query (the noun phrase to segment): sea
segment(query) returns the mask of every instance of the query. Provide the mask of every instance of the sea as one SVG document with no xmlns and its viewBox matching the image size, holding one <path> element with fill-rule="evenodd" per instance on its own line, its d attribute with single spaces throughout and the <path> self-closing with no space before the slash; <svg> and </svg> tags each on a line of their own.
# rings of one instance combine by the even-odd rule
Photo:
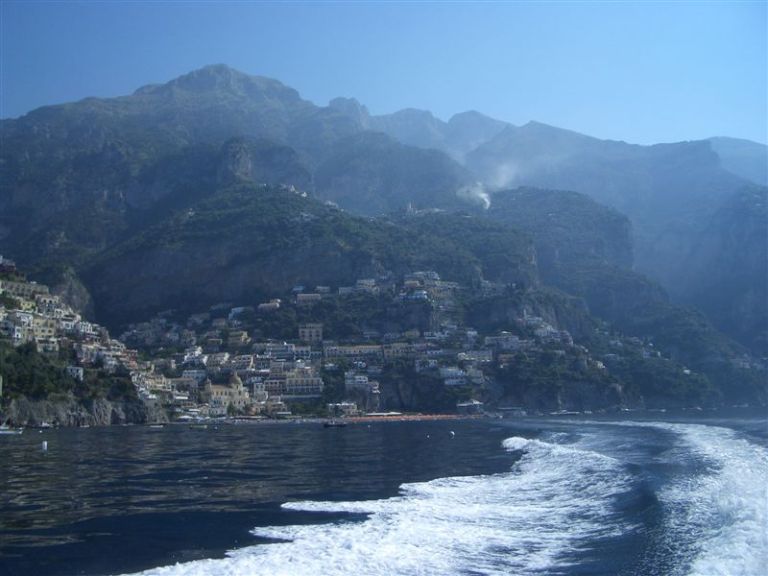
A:
<svg viewBox="0 0 768 576">
<path fill-rule="evenodd" d="M 734 410 L 726 412 L 671 412 L 494 419 L 354 423 L 342 428 L 324 428 L 320 423 L 222 424 L 196 430 L 184 425 L 28 430 L 18 436 L 0 436 L 0 574 L 7 576 L 124 575 L 192 576 L 457 575 L 764 576 L 768 571 L 768 415 L 763 411 Z"/>
</svg>

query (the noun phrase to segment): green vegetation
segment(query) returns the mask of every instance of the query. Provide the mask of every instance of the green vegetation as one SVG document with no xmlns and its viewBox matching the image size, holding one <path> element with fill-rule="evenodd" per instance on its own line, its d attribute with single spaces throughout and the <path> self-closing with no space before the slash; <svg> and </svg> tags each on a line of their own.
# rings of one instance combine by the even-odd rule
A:
<svg viewBox="0 0 768 576">
<path fill-rule="evenodd" d="M 678 365 L 668 374 L 665 366 L 637 368 L 638 376 L 630 376 L 635 368 L 627 368 L 623 373 L 628 382 L 638 382 L 637 390 L 644 389 L 653 384 L 640 385 L 643 370 L 650 369 L 660 382 L 677 381 L 662 392 L 672 401 L 685 397 L 703 402 L 712 397 L 712 386 L 735 398 L 753 396 L 759 387 L 734 381 L 730 368 L 732 360 L 743 353 L 740 347 L 717 331 L 706 318 L 694 310 L 671 304 L 666 293 L 657 283 L 629 269 L 631 262 L 631 246 L 628 221 L 613 210 L 602 206 L 580 194 L 565 192 L 520 189 L 499 193 L 489 213 L 491 217 L 519 226 L 533 236 L 543 279 L 567 293 L 583 298 L 591 314 L 608 322 L 620 333 L 649 340 Z M 705 381 L 680 377 L 679 364 L 706 375 Z M 744 265 L 744 269 L 755 270 L 756 265 Z M 648 390 L 651 395 L 664 389 L 662 385 L 658 390 Z M 758 286 L 759 282 L 754 280 L 749 285 Z M 765 397 L 764 390 L 756 396 Z"/>
<path fill-rule="evenodd" d="M 5 341 L 0 340 L 0 373 L 3 377 L 3 396 L 2 400 L 4 404 L 14 398 L 22 396 L 35 400 L 42 400 L 57 395 L 67 396 L 71 395 L 80 400 L 103 398 L 113 400 L 136 399 L 136 393 L 129 375 L 124 372 L 109 374 L 102 370 L 86 370 L 84 381 L 80 383 L 65 372 L 66 361 L 39 353 L 34 343 L 24 344 L 15 348 Z"/>
<path fill-rule="evenodd" d="M 329 156 L 316 170 L 315 181 L 318 197 L 332 201 L 344 208 L 359 214 L 374 216 L 405 209 L 409 204 L 416 208 L 466 209 L 469 205 L 455 194 L 457 190 L 473 181 L 469 172 L 442 152 L 407 146 L 380 132 L 362 132 L 343 139 L 333 147 Z"/>
<path fill-rule="evenodd" d="M 568 330 L 589 349 L 605 345 L 594 329 L 643 339 L 664 353 L 660 359 L 629 356 L 618 367 L 622 383 L 639 396 L 666 394 L 671 398 L 711 398 L 713 388 L 736 397 L 765 397 L 765 383 L 740 361 L 743 350 L 716 331 L 700 314 L 672 305 L 659 285 L 634 272 L 629 218 L 578 193 L 528 189 L 495 192 L 490 209 L 481 214 L 442 213 L 430 209 L 473 210 L 455 193 L 474 180 L 466 170 L 438 151 L 411 148 L 383 135 L 363 131 L 362 108 L 352 101 L 320 110 L 277 81 L 243 75 L 222 65 L 190 73 L 165 85 L 144 87 L 131 96 L 42 108 L 18 119 L 2 121 L 0 226 L 4 231 L 1 252 L 29 265 L 34 278 L 52 286 L 66 283 L 66 297 L 90 317 L 91 293 L 99 322 L 114 327 L 172 307 L 181 311 L 204 310 L 218 301 L 257 302 L 286 293 L 294 284 L 344 286 L 360 279 L 430 269 L 467 287 L 458 302 L 457 318 L 485 333 L 509 329 L 524 310 Z M 648 147 L 598 140 L 535 123 L 519 128 L 489 123 L 486 143 L 468 155 L 469 164 L 492 179 L 511 158 L 527 167 L 526 181 L 589 192 L 632 215 L 647 267 L 665 278 L 676 264 L 691 283 L 680 288 L 681 295 L 759 356 L 768 346 L 766 299 L 766 189 L 745 189 L 716 210 L 739 180 L 723 170 L 708 141 Z M 299 322 L 323 322 L 327 338 L 358 340 L 364 330 L 427 329 L 439 313 L 425 303 L 394 304 L 390 296 L 357 296 L 327 299 L 308 309 L 288 307 L 248 319 L 257 338 L 294 339 Z M 79 388 L 55 372 L 64 365 L 29 350 L 2 352 L 7 384 L 40 396 L 56 390 L 88 397 L 127 395 L 125 377 L 90 372 Z M 523 367 L 503 377 L 521 390 L 563 386 L 594 376 L 573 370 L 560 357 L 544 365 L 544 381 Z M 413 126 L 430 127 L 431 115 L 410 111 L 379 121 L 378 128 L 414 141 Z M 363 215 L 401 212 L 378 218 L 359 217 L 309 198 L 279 183 L 293 184 Z M 402 374 L 436 395 L 438 404 L 448 404 L 425 375 Z M 484 280 L 511 286 L 504 294 L 480 296 Z M 733 143 L 714 142 L 724 161 L 732 166 Z M 449 133 L 427 129 L 445 148 L 451 148 Z M 18 307 L 18 301 L 3 294 L 0 305 Z M 427 212 L 405 214 L 407 204 Z M 681 366 L 706 377 L 684 375 Z M 345 105 L 360 117 L 341 112 Z"/>
<path fill-rule="evenodd" d="M 16 309 L 20 308 L 20 302 L 13 297 L 7 294 L 3 293 L 4 294 L 0 294 L 0 305 L 8 309 Z"/>
<path fill-rule="evenodd" d="M 396 276 L 417 270 L 434 269 L 443 277 L 477 287 L 481 279 L 528 284 L 535 282 L 535 268 L 531 242 L 526 236 L 506 226 L 470 215 L 437 213 L 372 220 L 356 217 L 281 187 L 241 183 L 230 186 L 107 251 L 92 264 L 85 275 L 97 303 L 99 318 L 111 325 L 172 307 L 192 311 L 222 300 L 252 301 L 270 295 L 283 294 L 295 284 L 336 286 L 353 284 L 356 280 L 389 271 Z M 155 270 L 150 276 L 142 272 L 149 269 Z"/>
<path fill-rule="evenodd" d="M 618 382 L 614 376 L 588 362 L 582 354 L 566 353 L 562 350 L 544 349 L 545 350 L 521 352 L 515 355 L 512 361 L 497 370 L 495 374 L 505 402 L 515 405 L 522 405 L 546 410 L 559 409 L 563 405 L 580 410 L 616 407 L 621 403 Z"/>
<path fill-rule="evenodd" d="M 677 406 L 685 407 L 717 404 L 721 398 L 707 377 L 699 373 L 692 372 L 667 359 L 658 357 L 644 357 L 636 351 L 627 351 L 619 362 L 609 363 L 610 372 L 625 384 L 625 391 L 629 398 L 636 400 L 642 397 L 645 407 L 651 408 Z"/>
<path fill-rule="evenodd" d="M 608 264 L 628 269 L 632 264 L 632 245 L 629 220 L 617 211 L 597 203 L 586 195 L 572 192 L 524 188 L 493 193 L 491 206 L 487 212 L 489 217 L 529 233 L 534 239 L 537 252 L 537 261 L 543 278 L 556 277 L 558 267 L 565 265 L 583 265 L 591 263 Z"/>
<path fill-rule="evenodd" d="M 471 399 L 471 387 L 453 387 L 445 386 L 437 374 L 429 372 L 416 372 L 412 364 L 400 361 L 387 364 L 379 378 L 383 392 L 389 392 L 394 395 L 397 404 L 407 411 L 441 412 L 454 412 L 457 402 Z"/>
<path fill-rule="evenodd" d="M 64 367 L 56 359 L 40 354 L 34 344 L 25 344 L 15 348 L 8 343 L 0 340 L 0 373 L 3 377 L 3 401 L 6 402 L 10 399 L 22 395 L 34 399 L 43 399 L 52 394 L 65 394 L 74 392 L 78 383 L 64 372 Z"/>
<path fill-rule="evenodd" d="M 752 186 L 742 189 L 727 200 L 720 208 L 702 232 L 700 246 L 690 254 L 687 268 L 681 271 L 679 282 L 683 287 L 680 296 L 686 302 L 704 312 L 718 329 L 731 336 L 760 357 L 768 357 L 768 188 Z"/>
</svg>

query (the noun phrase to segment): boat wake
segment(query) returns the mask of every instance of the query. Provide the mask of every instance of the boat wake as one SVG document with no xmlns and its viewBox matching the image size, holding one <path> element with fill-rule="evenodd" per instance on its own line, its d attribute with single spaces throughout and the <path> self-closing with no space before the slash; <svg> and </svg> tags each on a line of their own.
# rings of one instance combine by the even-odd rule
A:
<svg viewBox="0 0 768 576">
<path fill-rule="evenodd" d="M 149 570 L 144 575 L 291 575 L 483 575 L 584 573 L 586 564 L 593 561 L 588 574 L 673 574 L 677 576 L 758 576 L 768 564 L 768 486 L 768 451 L 744 439 L 731 429 L 691 424 L 641 423 L 588 423 L 589 433 L 584 433 L 584 421 L 570 431 L 553 433 L 540 439 L 513 437 L 503 441 L 503 448 L 520 456 L 509 472 L 485 476 L 453 477 L 402 485 L 398 496 L 379 500 L 348 502 L 292 502 L 282 505 L 287 510 L 318 513 L 318 523 L 257 528 L 252 533 L 273 542 L 234 550 L 222 559 L 204 560 Z M 655 537 L 645 539 L 646 524 L 625 506 L 640 492 L 639 484 L 647 474 L 625 460 L 627 438 L 635 438 L 644 426 L 671 434 L 672 448 L 641 464 L 664 470 L 653 502 L 660 515 Z M 651 550 L 611 559 L 614 542 L 642 543 Z M 328 523 L 326 513 L 350 513 L 344 520 Z"/>
<path fill-rule="evenodd" d="M 568 567 L 572 554 L 583 551 L 592 542 L 618 535 L 631 527 L 612 512 L 614 499 L 630 489 L 630 481 L 618 461 L 600 454 L 536 440 L 514 437 L 503 442 L 506 449 L 523 453 L 511 472 L 487 476 L 443 478 L 428 482 L 402 485 L 399 496 L 383 500 L 352 502 L 294 502 L 283 505 L 286 509 L 316 512 L 344 512 L 367 514 L 366 520 L 317 525 L 301 525 L 256 529 L 253 534 L 275 540 L 275 544 L 252 546 L 231 552 L 226 559 L 201 561 L 151 570 L 144 574 L 233 575 L 258 574 L 281 575 L 392 574 L 405 575 L 448 574 L 482 574 L 497 575 L 543 573 Z"/>
<path fill-rule="evenodd" d="M 700 473 L 684 477 L 662 489 L 659 497 L 667 513 L 668 537 L 688 541 L 694 553 L 687 573 L 691 576 L 756 576 L 764 574 L 768 566 L 768 449 L 743 439 L 732 429 L 692 424 L 658 424 L 657 426 L 678 433 L 683 444 L 671 458 L 698 457 L 704 465 Z"/>
</svg>

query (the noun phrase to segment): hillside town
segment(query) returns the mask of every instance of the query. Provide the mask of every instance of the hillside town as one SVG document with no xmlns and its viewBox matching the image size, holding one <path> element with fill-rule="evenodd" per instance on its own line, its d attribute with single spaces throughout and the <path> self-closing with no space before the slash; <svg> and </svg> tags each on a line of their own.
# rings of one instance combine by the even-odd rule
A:
<svg viewBox="0 0 768 576">
<path fill-rule="evenodd" d="M 604 346 L 594 355 L 565 331 L 524 307 L 500 330 L 482 332 L 464 324 L 461 301 L 471 296 L 492 298 L 505 288 L 488 282 L 471 290 L 428 270 L 397 277 L 392 274 L 360 279 L 350 286 L 296 286 L 281 298 L 268 298 L 251 306 L 220 302 L 205 311 L 189 314 L 167 309 L 146 321 L 128 325 L 117 339 L 106 328 L 86 319 L 44 285 L 26 279 L 13 261 L 0 257 L 0 339 L 15 348 L 32 344 L 39 354 L 62 361 L 66 376 L 77 382 L 119 374 L 144 404 L 163 411 L 173 420 L 192 421 L 211 418 L 274 419 L 309 417 L 339 418 L 406 411 L 472 414 L 505 411 L 524 414 L 524 406 L 512 404 L 501 380 L 518 366 L 531 365 L 538 387 L 559 386 L 568 379 L 602 380 L 611 387 L 613 367 L 620 367 L 628 357 L 662 359 L 652 343 L 603 333 Z M 567 375 L 546 370 L 557 364 L 575 369 Z M 666 361 L 685 380 L 692 372 Z M 573 407 L 556 392 L 557 409 Z M 414 387 L 428 390 L 414 402 Z M 404 395 L 402 382 L 411 387 Z"/>
<path fill-rule="evenodd" d="M 544 353 L 575 359 L 583 370 L 606 374 L 606 364 L 620 360 L 622 347 L 635 346 L 646 357 L 659 353 L 637 339 L 611 341 L 614 349 L 594 359 L 586 348 L 575 343 L 570 333 L 525 310 L 510 323 L 509 329 L 485 335 L 459 322 L 457 303 L 465 289 L 457 283 L 443 280 L 435 271 L 419 271 L 397 279 L 391 275 L 357 280 L 354 285 L 335 288 L 295 286 L 290 294 L 244 307 L 222 302 L 205 311 L 184 316 L 169 309 L 144 322 L 132 324 L 117 338 L 111 337 L 107 329 L 82 317 L 44 285 L 27 280 L 12 261 L 0 258 L 0 336 L 16 347 L 33 342 L 40 354 L 67 359 L 66 375 L 80 382 L 89 371 L 128 374 L 137 396 L 146 403 L 163 407 L 173 419 L 184 420 L 224 417 L 262 419 L 300 416 L 349 417 L 403 409 L 382 384 L 398 368 L 412 378 L 425 379 L 451 399 L 450 411 L 469 414 L 482 412 L 496 385 L 493 376 L 522 357 Z M 329 337 L 328 326 L 321 321 L 302 321 L 298 318 L 323 318 L 323 306 L 336 316 L 355 307 L 373 307 L 376 302 L 387 305 L 387 321 L 371 321 L 346 333 L 336 325 L 334 338 Z M 488 282 L 480 289 L 490 295 L 503 288 Z M 279 340 L 264 333 L 293 331 Z"/>
</svg>

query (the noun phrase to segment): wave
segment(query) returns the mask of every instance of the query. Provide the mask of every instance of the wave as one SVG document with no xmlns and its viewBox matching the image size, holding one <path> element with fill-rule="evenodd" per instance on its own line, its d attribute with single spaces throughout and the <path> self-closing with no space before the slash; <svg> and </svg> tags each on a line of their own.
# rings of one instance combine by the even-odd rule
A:
<svg viewBox="0 0 768 576">
<path fill-rule="evenodd" d="M 579 422 L 567 432 L 551 431 L 535 439 L 514 436 L 503 441 L 503 448 L 519 457 L 509 472 L 484 476 L 453 477 L 402 485 L 397 496 L 381 500 L 342 502 L 301 501 L 283 504 L 284 509 L 318 514 L 318 523 L 256 528 L 252 534 L 273 541 L 232 551 L 223 559 L 197 561 L 145 571 L 143 575 L 271 575 L 452 575 L 552 574 L 583 573 L 586 562 L 597 562 L 588 573 L 665 574 L 680 576 L 758 576 L 768 565 L 768 450 L 743 438 L 732 429 L 704 425 L 642 422 Z M 654 485 L 653 508 L 659 511 L 650 524 L 643 524 L 637 509 L 625 507 L 650 485 Z M 613 545 L 620 541 L 626 546 L 640 545 L 642 549 L 617 558 Z M 645 442 L 661 443 L 662 451 L 636 449 Z M 331 522 L 325 513 L 342 514 L 344 519 Z M 664 436 L 640 433 L 643 428 L 659 430 Z"/>
<path fill-rule="evenodd" d="M 587 450 L 514 436 L 504 442 L 505 449 L 522 453 L 510 472 L 486 476 L 454 477 L 403 485 L 398 496 L 380 500 L 353 502 L 295 502 L 284 504 L 285 509 L 314 512 L 353 513 L 368 515 L 362 521 L 352 519 L 331 524 L 299 525 L 255 529 L 254 535 L 274 539 L 275 543 L 247 547 L 229 553 L 225 559 L 198 561 L 145 571 L 144 575 L 308 575 L 377 574 L 419 575 L 480 574 L 497 575 L 549 573 L 566 569 L 594 543 L 619 535 L 632 528 L 614 509 L 615 500 L 631 489 L 631 480 L 618 460 Z"/>
<path fill-rule="evenodd" d="M 653 424 L 653 426 L 677 433 L 684 443 L 683 450 L 672 456 L 681 458 L 693 456 L 699 458 L 703 466 L 696 475 L 689 474 L 659 491 L 659 497 L 668 514 L 668 537 L 690 540 L 694 552 L 688 570 L 689 576 L 756 576 L 764 574 L 768 564 L 768 451 L 763 447 L 745 440 L 731 429 L 705 425 L 685 424 Z"/>
<path fill-rule="evenodd" d="M 725 427 L 693 423 L 570 421 L 575 426 L 613 427 L 627 429 L 653 429 L 671 434 L 670 446 L 654 460 L 668 470 L 657 494 L 662 514 L 661 541 L 655 542 L 647 553 L 651 556 L 663 556 L 662 562 L 666 567 L 660 572 L 654 568 L 643 567 L 640 573 L 661 573 L 677 576 L 763 576 L 768 566 L 768 449 L 746 439 L 737 431 Z M 642 438 L 601 433 L 588 436 L 577 445 L 614 454 L 620 452 L 631 459 L 634 450 L 626 443 L 647 440 Z M 641 466 L 651 464 L 646 460 Z"/>
</svg>

